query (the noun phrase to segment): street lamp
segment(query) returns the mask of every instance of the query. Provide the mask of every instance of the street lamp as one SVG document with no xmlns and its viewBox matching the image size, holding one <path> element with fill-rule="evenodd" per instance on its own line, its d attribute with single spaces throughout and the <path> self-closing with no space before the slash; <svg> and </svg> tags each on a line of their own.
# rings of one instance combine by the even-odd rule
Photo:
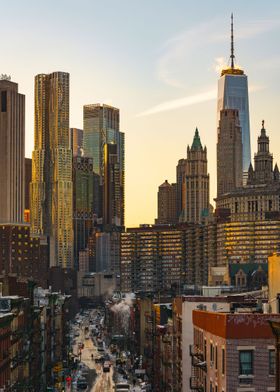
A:
<svg viewBox="0 0 280 392">
<path fill-rule="evenodd" d="M 275 392 L 280 392 L 280 322 L 278 321 L 274 321 L 270 320 L 268 321 L 270 325 L 270 326 L 275 337 L 276 342 L 275 346 L 276 368 L 276 375 L 275 373 L 276 379 Z"/>
</svg>

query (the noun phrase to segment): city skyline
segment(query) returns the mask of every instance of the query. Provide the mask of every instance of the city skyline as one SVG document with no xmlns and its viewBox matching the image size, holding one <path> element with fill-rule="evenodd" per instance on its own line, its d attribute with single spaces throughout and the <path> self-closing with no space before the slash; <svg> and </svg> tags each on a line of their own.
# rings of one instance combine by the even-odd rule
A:
<svg viewBox="0 0 280 392">
<path fill-rule="evenodd" d="M 256 142 L 260 121 L 264 118 L 269 129 L 272 146 L 280 141 L 277 132 L 277 107 L 279 76 L 276 71 L 280 61 L 275 49 L 280 27 L 280 6 L 267 7 L 259 1 L 254 2 L 254 9 L 238 1 L 232 6 L 216 1 L 198 12 L 196 6 L 178 1 L 178 7 L 165 6 L 158 15 L 160 2 L 156 1 L 150 6 L 148 15 L 136 5 L 124 2 L 119 12 L 113 2 L 106 12 L 107 20 L 111 25 L 110 32 L 99 33 L 98 15 L 104 11 L 103 5 L 92 5 L 85 0 L 82 18 L 78 13 L 78 5 L 68 1 L 67 15 L 63 13 L 63 3 L 57 6 L 57 18 L 53 17 L 50 9 L 45 11 L 42 22 L 39 4 L 26 10 L 19 2 L 4 6 L 4 11 L 12 12 L 18 24 L 16 32 L 31 18 L 32 24 L 21 32 L 21 37 L 11 32 L 8 43 L 4 42 L 3 53 L 4 63 L 1 72 L 11 74 L 12 80 L 19 84 L 21 93 L 26 94 L 26 156 L 30 158 L 33 145 L 33 77 L 40 72 L 66 71 L 70 73 L 71 81 L 70 126 L 82 128 L 82 109 L 84 104 L 101 102 L 120 108 L 121 116 L 121 128 L 126 134 L 126 226 L 134 226 L 140 223 L 152 223 L 156 215 L 157 187 L 167 179 L 170 183 L 175 181 L 175 167 L 179 159 L 183 158 L 196 126 L 207 147 L 210 178 L 210 203 L 216 195 L 216 104 L 218 73 L 213 68 L 228 62 L 230 52 L 230 12 L 235 14 L 236 60 L 246 71 L 249 81 L 251 136 L 251 146 L 252 154 L 256 152 Z M 34 52 L 36 47 L 37 58 L 28 57 L 25 53 Z M 85 49 L 90 42 L 94 50 L 92 55 Z M 44 36 L 37 37 L 35 33 L 40 26 Z M 69 34 L 59 35 L 62 26 Z M 276 150 L 272 148 L 275 158 L 280 161 Z M 128 23 L 118 28 L 129 15 Z M 55 35 L 57 39 L 50 47 L 50 41 Z M 11 30 L 4 20 L 3 29 Z M 133 24 L 129 21 L 138 14 Z M 16 52 L 11 52 L 10 47 L 16 47 Z M 143 34 L 143 21 L 147 27 Z M 47 44 L 48 57 L 44 52 Z M 155 18 L 158 26 L 154 29 Z M 116 14 L 118 24 L 113 19 Z M 78 46 L 84 37 L 83 45 Z M 199 37 L 193 42 L 193 36 Z"/>
</svg>

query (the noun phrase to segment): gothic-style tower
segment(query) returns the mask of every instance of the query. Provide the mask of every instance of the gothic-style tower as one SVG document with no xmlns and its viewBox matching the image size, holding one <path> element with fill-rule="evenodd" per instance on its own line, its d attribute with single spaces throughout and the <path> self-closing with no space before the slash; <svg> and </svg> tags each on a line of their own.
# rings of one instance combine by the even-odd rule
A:
<svg viewBox="0 0 280 392">
<path fill-rule="evenodd" d="M 186 199 L 184 220 L 188 222 L 201 222 L 204 214 L 209 212 L 209 175 L 207 172 L 207 152 L 206 145 L 203 149 L 197 127 L 196 129 L 191 149 L 188 145 L 187 149 L 186 172 Z"/>
<path fill-rule="evenodd" d="M 254 158 L 254 172 L 251 167 L 248 173 L 248 185 L 255 184 L 261 184 L 270 183 L 275 180 L 279 179 L 279 173 L 277 165 L 275 167 L 273 171 L 273 156 L 269 150 L 269 138 L 266 134 L 266 131 L 264 127 L 264 121 L 262 121 L 262 127 L 260 136 L 258 138 L 258 150 Z"/>
</svg>

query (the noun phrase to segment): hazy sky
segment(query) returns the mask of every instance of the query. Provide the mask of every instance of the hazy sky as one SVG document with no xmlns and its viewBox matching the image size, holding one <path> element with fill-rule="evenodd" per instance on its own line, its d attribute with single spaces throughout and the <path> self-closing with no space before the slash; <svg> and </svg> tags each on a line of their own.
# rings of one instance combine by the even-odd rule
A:
<svg viewBox="0 0 280 392">
<path fill-rule="evenodd" d="M 26 155 L 30 157 L 33 146 L 33 98 L 34 76 L 39 73 L 47 73 L 59 70 L 69 72 L 71 84 L 70 123 L 71 127 L 82 127 L 82 105 L 92 103 L 106 103 L 121 108 L 121 129 L 126 133 L 126 226 L 133 226 L 142 223 L 152 223 L 157 213 L 157 187 L 166 179 L 174 183 L 177 161 L 186 156 L 186 146 L 192 142 L 195 126 L 199 128 L 203 145 L 207 145 L 212 200 L 216 192 L 216 93 L 219 66 L 229 61 L 230 13 L 234 12 L 235 22 L 237 63 L 244 69 L 249 79 L 250 95 L 251 144 L 252 152 L 256 152 L 256 139 L 261 126 L 261 120 L 265 119 L 274 157 L 280 162 L 279 106 L 280 98 L 280 7 L 279 1 L 247 0 L 224 1 L 154 0 L 47 0 L 12 0 L 1 2 L 0 18 L 1 42 L 1 52 L 0 73 L 10 74 L 13 81 L 19 82 L 19 90 L 26 95 Z"/>
</svg>

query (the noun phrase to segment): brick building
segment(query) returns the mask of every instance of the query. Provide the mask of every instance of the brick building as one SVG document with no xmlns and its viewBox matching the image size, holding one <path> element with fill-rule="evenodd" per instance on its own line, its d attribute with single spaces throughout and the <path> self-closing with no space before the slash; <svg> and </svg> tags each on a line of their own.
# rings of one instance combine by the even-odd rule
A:
<svg viewBox="0 0 280 392">
<path fill-rule="evenodd" d="M 197 310 L 193 310 L 194 344 L 191 348 L 192 366 L 192 375 L 190 379 L 190 387 L 191 391 L 210 392 L 254 392 L 275 391 L 275 340 L 267 320 L 279 320 L 280 316 L 276 314 L 244 313 L 222 313 Z"/>
</svg>

